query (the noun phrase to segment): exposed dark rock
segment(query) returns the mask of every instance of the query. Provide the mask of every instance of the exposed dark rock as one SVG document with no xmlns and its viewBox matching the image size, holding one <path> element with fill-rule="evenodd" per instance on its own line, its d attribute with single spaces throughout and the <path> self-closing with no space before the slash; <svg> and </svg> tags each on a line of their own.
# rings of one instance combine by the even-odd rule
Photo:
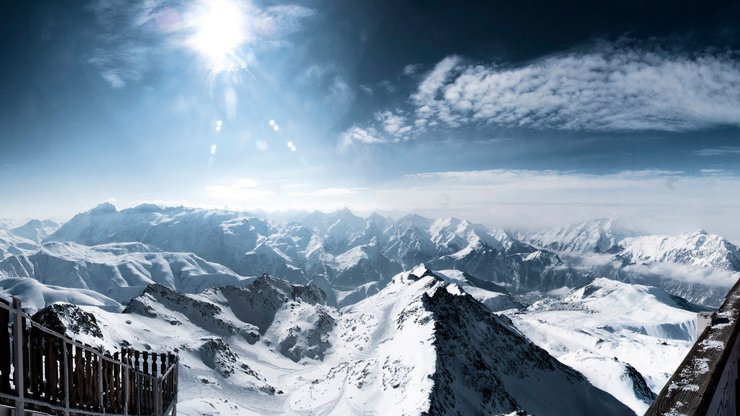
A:
<svg viewBox="0 0 740 416">
<path fill-rule="evenodd" d="M 86 334 L 98 338 L 103 338 L 102 332 L 94 315 L 88 312 L 84 311 L 76 305 L 58 303 L 45 307 L 32 316 L 32 320 L 52 330 L 61 334 L 74 335 Z"/>
</svg>

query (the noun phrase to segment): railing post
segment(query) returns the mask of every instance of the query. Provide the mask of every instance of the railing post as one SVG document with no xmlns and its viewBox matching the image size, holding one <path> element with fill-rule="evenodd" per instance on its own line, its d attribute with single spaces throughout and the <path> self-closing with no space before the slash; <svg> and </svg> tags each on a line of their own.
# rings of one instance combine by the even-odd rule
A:
<svg viewBox="0 0 740 416">
<path fill-rule="evenodd" d="M 129 391 L 129 378 L 130 368 L 128 367 L 124 367 L 125 374 L 124 377 L 124 397 L 123 412 L 124 416 L 128 416 Z"/>
<path fill-rule="evenodd" d="M 136 384 L 135 382 L 136 387 L 137 403 L 137 415 L 141 415 L 141 408 L 142 392 L 141 377 L 140 373 L 134 373 L 136 380 Z"/>
<path fill-rule="evenodd" d="M 18 397 L 16 401 L 16 416 L 24 415 L 25 402 L 24 404 L 25 389 L 24 382 L 25 380 L 23 364 L 23 323 L 22 304 L 19 298 L 13 297 L 12 300 L 14 323 L 13 327 L 14 347 L 13 359 L 14 361 L 14 382 Z"/>
<path fill-rule="evenodd" d="M 156 416 L 162 416 L 163 409 L 162 408 L 162 380 L 157 378 L 158 379 L 154 379 L 154 407 L 155 405 L 154 414 Z"/>
<path fill-rule="evenodd" d="M 70 403 L 69 380 L 69 370 L 68 366 L 69 362 L 68 356 L 67 343 L 66 339 L 62 338 L 63 350 L 63 356 L 62 360 L 64 364 L 63 363 L 64 383 L 64 391 L 65 413 L 64 411 L 65 416 L 69 416 Z"/>
<path fill-rule="evenodd" d="M 96 359 L 97 365 L 98 382 L 99 396 L 100 409 L 103 414 L 105 414 L 104 392 L 103 381 L 103 348 L 102 345 L 99 349 L 99 354 Z"/>
</svg>

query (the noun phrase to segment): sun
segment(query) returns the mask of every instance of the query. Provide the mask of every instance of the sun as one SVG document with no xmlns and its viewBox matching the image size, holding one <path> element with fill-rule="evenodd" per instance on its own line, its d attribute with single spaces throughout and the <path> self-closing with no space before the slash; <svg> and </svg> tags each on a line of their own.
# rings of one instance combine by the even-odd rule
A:
<svg viewBox="0 0 740 416">
<path fill-rule="evenodd" d="M 187 45 L 203 58 L 211 72 L 216 73 L 241 69 L 245 67 L 245 63 L 241 56 L 240 48 L 248 41 L 247 16 L 242 4 L 234 0 L 205 0 L 196 4 L 188 20 L 188 26 L 192 31 L 187 40 Z"/>
</svg>

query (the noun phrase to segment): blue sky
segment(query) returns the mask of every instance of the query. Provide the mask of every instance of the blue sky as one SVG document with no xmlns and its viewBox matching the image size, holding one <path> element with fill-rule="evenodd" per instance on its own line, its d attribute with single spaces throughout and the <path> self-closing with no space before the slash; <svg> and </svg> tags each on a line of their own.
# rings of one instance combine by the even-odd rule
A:
<svg viewBox="0 0 740 416">
<path fill-rule="evenodd" d="M 1 16 L 0 169 L 1 217 L 64 217 L 112 198 L 122 207 L 148 201 L 241 209 L 330 209 L 347 206 L 359 211 L 415 211 L 431 215 L 457 215 L 492 225 L 544 225 L 598 216 L 623 216 L 653 228 L 703 227 L 740 237 L 740 230 L 726 229 L 740 206 L 738 194 L 740 158 L 740 7 L 728 1 L 705 5 L 679 1 L 543 2 L 339 1 L 238 1 L 93 0 L 88 2 L 40 1 L 4 5 Z"/>
</svg>

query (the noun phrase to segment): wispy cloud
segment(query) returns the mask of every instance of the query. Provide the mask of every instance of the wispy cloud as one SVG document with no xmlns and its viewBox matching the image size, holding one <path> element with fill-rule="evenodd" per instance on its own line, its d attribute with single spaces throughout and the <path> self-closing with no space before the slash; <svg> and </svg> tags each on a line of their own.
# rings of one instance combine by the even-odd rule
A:
<svg viewBox="0 0 740 416">
<path fill-rule="evenodd" d="M 736 54 L 726 53 L 680 54 L 656 48 L 650 49 L 625 48 L 612 45 L 602 45 L 597 51 L 572 53 L 551 57 L 519 67 L 505 68 L 493 65 L 463 64 L 458 56 L 445 58 L 424 79 L 411 99 L 416 106 L 418 117 L 431 121 L 437 119 L 452 126 L 462 123 L 481 123 L 539 128 L 606 131 L 621 130 L 650 130 L 679 131 L 699 129 L 715 125 L 740 125 L 740 63 Z"/>
<path fill-rule="evenodd" d="M 637 46 L 618 43 L 602 43 L 591 49 L 558 54 L 521 65 L 475 64 L 455 55 L 444 58 L 425 74 L 407 101 L 412 107 L 409 117 L 412 131 L 404 133 L 416 136 L 438 126 L 458 127 L 466 125 L 611 132 L 616 131 L 687 131 L 719 126 L 740 126 L 740 56 L 735 52 L 706 51 L 697 53 L 679 52 L 654 46 Z M 712 155 L 718 151 L 709 149 L 701 155 Z M 737 149 L 723 149 L 723 153 L 734 153 Z"/>
<path fill-rule="evenodd" d="M 387 139 L 382 136 L 378 131 L 373 128 L 366 129 L 358 127 L 353 127 L 343 133 L 340 138 L 339 143 L 339 150 L 346 150 L 356 144 L 375 144 L 386 143 Z"/>
<path fill-rule="evenodd" d="M 740 155 L 740 146 L 721 146 L 721 147 L 701 149 L 695 152 L 696 155 L 705 157 L 724 156 Z"/>
</svg>

